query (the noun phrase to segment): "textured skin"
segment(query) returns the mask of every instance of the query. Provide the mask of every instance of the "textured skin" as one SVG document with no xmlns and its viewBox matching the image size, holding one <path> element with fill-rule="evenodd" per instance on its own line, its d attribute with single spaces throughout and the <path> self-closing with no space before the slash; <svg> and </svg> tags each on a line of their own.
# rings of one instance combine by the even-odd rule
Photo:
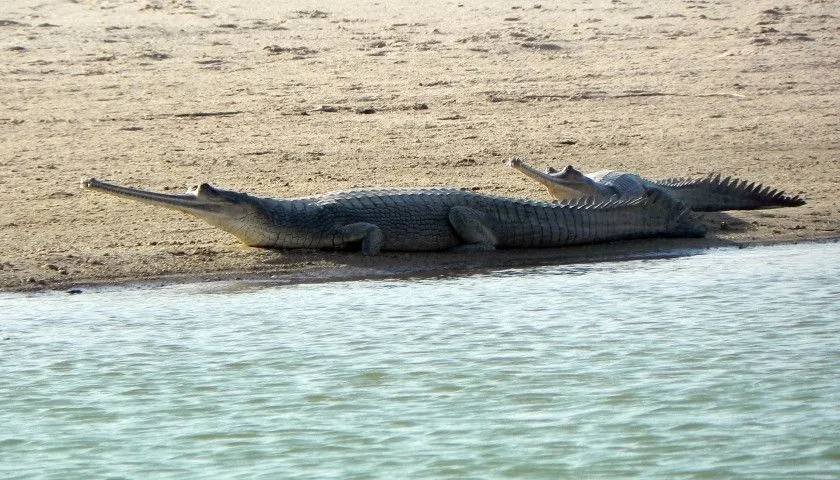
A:
<svg viewBox="0 0 840 480">
<path fill-rule="evenodd" d="M 270 247 L 343 248 L 350 242 L 341 233 L 343 226 L 358 224 L 374 225 L 381 230 L 383 239 L 382 249 L 394 251 L 429 251 L 450 249 L 467 244 L 483 244 L 482 240 L 492 236 L 490 247 L 512 248 L 552 247 L 633 238 L 663 236 L 698 236 L 704 233 L 684 207 L 661 195 L 606 201 L 594 206 L 588 199 L 566 204 L 547 203 L 488 196 L 452 189 L 383 189 L 332 193 L 321 196 L 273 202 L 271 213 L 278 232 Z M 465 216 L 462 212 L 467 212 L 471 225 L 453 225 L 453 217 L 460 223 Z"/>
<path fill-rule="evenodd" d="M 622 197 L 631 197 L 641 195 L 649 188 L 649 182 L 637 175 L 624 172 L 605 170 L 585 175 L 595 181 L 599 189 L 602 189 L 602 194 L 608 197 L 615 195 Z"/>
<path fill-rule="evenodd" d="M 547 187 L 551 195 L 561 200 L 572 198 L 591 196 L 597 199 L 603 199 L 615 196 L 622 198 L 634 198 L 648 191 L 659 191 L 677 201 L 682 202 L 694 211 L 742 210 L 799 206 L 806 203 L 798 196 L 787 196 L 784 192 L 741 180 L 728 177 L 722 179 L 720 175 L 712 175 L 698 179 L 679 178 L 656 181 L 649 180 L 635 174 L 625 172 L 606 170 L 584 175 L 569 166 L 562 173 L 550 168 L 545 174 L 534 169 L 518 159 L 512 159 L 509 165 Z"/>
<path fill-rule="evenodd" d="M 788 196 L 782 191 L 744 180 L 728 177 L 722 179 L 720 175 L 710 175 L 700 179 L 685 179 L 681 178 L 658 181 L 645 181 L 650 188 L 658 188 L 667 192 L 673 197 L 683 202 L 693 210 L 700 211 L 740 210 L 801 206 L 807 203 L 798 196 Z"/>
<path fill-rule="evenodd" d="M 705 232 L 684 205 L 654 190 L 636 198 L 610 199 L 595 205 L 590 198 L 567 203 L 549 203 L 483 195 L 455 189 L 377 189 L 330 193 L 311 197 L 288 199 L 257 198 L 243 193 L 216 189 L 204 183 L 191 195 L 170 195 L 129 188 L 90 179 L 82 182 L 82 187 L 174 209 L 194 215 L 234 235 L 247 245 L 274 248 L 357 248 L 367 255 L 374 255 L 380 251 L 491 250 L 495 248 L 517 248 L 550 247 L 635 238 L 665 236 L 702 236 Z"/>
<path fill-rule="evenodd" d="M 805 203 L 801 198 L 787 196 L 781 191 L 773 190 L 762 185 L 728 177 L 721 179 L 720 175 L 712 175 L 699 179 L 678 178 L 659 181 L 651 181 L 637 175 L 619 171 L 600 171 L 586 175 L 599 184 L 610 189 L 609 194 L 629 197 L 636 196 L 649 189 L 659 190 L 682 202 L 695 211 L 743 210 L 795 206 L 799 206 Z"/>
</svg>

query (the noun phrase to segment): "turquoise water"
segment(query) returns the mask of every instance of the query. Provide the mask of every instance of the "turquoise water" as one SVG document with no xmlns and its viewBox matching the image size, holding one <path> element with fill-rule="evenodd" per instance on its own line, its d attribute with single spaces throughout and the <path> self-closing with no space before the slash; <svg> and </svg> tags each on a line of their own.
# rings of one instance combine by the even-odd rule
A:
<svg viewBox="0 0 840 480">
<path fill-rule="evenodd" d="M 840 243 L 713 251 L 683 258 L 534 268 L 459 278 L 358 282 L 255 288 L 240 284 L 210 284 L 63 294 L 0 295 L 0 478 L 92 479 L 97 478 L 338 478 L 705 478 L 839 478 L 840 467 Z"/>
</svg>

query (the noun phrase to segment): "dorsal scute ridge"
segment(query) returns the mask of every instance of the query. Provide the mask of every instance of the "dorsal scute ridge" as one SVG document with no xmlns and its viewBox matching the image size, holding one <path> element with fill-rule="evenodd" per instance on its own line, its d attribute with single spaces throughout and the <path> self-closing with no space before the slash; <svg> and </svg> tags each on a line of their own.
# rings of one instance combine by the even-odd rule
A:
<svg viewBox="0 0 840 480">
<path fill-rule="evenodd" d="M 632 197 L 622 197 L 614 195 L 603 201 L 598 202 L 594 197 L 583 197 L 576 199 L 559 202 L 555 203 L 556 206 L 585 210 L 605 210 L 644 206 L 650 204 L 650 198 L 645 194 Z"/>
<path fill-rule="evenodd" d="M 430 194 L 441 193 L 455 193 L 463 191 L 453 187 L 363 187 L 353 189 L 333 191 L 302 197 L 297 197 L 302 199 L 311 198 L 337 197 L 346 198 L 351 198 L 374 194 L 411 194 L 426 193 Z"/>
<path fill-rule="evenodd" d="M 369 187 L 339 191 L 328 192 L 321 195 L 294 198 L 293 200 L 311 201 L 315 203 L 327 203 L 339 200 L 349 200 L 381 195 L 392 196 L 431 195 L 435 196 L 452 195 L 476 195 L 486 199 L 504 201 L 528 207 L 545 208 L 564 208 L 584 210 L 603 210 L 642 206 L 651 203 L 649 196 L 644 194 L 633 197 L 622 197 L 618 195 L 614 195 L 604 200 L 600 200 L 590 196 L 556 202 L 549 202 L 523 198 L 515 198 L 477 193 L 470 190 L 451 187 L 416 187 L 412 188 L 390 187 Z"/>
<path fill-rule="evenodd" d="M 712 174 L 705 177 L 697 179 L 688 177 L 672 177 L 661 180 L 650 181 L 652 183 L 659 186 L 675 188 L 712 183 L 714 179 Z"/>
<path fill-rule="evenodd" d="M 712 173 L 700 179 L 692 180 L 681 179 L 677 181 L 669 179 L 652 183 L 666 188 L 707 187 L 713 191 L 717 190 L 723 193 L 748 195 L 754 198 L 763 200 L 787 203 L 793 206 L 804 204 L 804 200 L 799 195 L 789 196 L 781 189 L 775 189 L 759 182 L 744 180 L 729 176 L 724 177 L 719 173 Z"/>
</svg>

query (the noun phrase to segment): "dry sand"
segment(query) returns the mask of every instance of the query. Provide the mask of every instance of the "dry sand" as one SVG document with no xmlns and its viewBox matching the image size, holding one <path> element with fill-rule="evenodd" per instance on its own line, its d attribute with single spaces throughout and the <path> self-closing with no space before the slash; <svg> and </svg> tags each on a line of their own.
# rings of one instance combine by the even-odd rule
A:
<svg viewBox="0 0 840 480">
<path fill-rule="evenodd" d="M 12 290 L 170 276 L 180 279 L 273 274 L 296 279 L 336 278 L 567 261 L 698 246 L 835 238 L 840 236 L 840 166 L 840 4 L 835 1 L 654 1 L 540 2 L 528 1 L 356 2 L 161 0 L 18 0 L 0 2 L 0 289 Z M 486 193 L 547 199 L 542 190 L 502 164 L 515 154 L 539 166 L 573 164 L 584 170 L 622 169 L 655 178 L 720 172 L 762 182 L 808 198 L 809 204 L 799 208 L 704 215 L 712 231 L 707 240 L 629 242 L 582 248 L 472 255 L 387 254 L 370 260 L 351 253 L 265 251 L 240 246 L 232 237 L 184 215 L 78 189 L 79 178 L 91 176 L 159 191 L 179 191 L 204 182 L 265 196 L 293 196 L 363 186 L 463 185 Z"/>
</svg>

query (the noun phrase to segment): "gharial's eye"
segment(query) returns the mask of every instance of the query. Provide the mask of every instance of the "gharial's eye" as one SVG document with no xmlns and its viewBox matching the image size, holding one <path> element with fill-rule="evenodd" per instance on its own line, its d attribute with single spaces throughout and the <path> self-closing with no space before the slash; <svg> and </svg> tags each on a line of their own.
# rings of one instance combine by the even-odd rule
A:
<svg viewBox="0 0 840 480">
<path fill-rule="evenodd" d="M 571 165 L 567 165 L 564 169 L 561 175 L 574 177 L 575 176 L 582 176 L 582 174 L 578 171 Z"/>
<path fill-rule="evenodd" d="M 216 190 L 207 183 L 203 183 L 196 189 L 196 195 L 200 197 L 212 197 L 217 196 Z"/>
</svg>

